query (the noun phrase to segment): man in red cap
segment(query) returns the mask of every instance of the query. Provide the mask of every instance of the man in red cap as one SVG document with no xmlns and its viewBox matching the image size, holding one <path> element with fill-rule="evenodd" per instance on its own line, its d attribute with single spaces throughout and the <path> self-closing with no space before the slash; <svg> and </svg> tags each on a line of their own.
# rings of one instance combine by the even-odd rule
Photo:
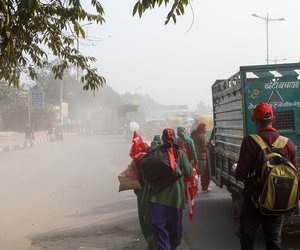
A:
<svg viewBox="0 0 300 250">
<path fill-rule="evenodd" d="M 241 209 L 240 222 L 240 242 L 242 250 L 254 250 L 254 239 L 259 226 L 262 225 L 265 237 L 266 250 L 276 250 L 281 249 L 281 232 L 283 224 L 283 216 L 268 216 L 264 215 L 256 208 L 251 199 L 253 187 L 249 178 L 249 173 L 259 166 L 257 166 L 259 157 L 261 150 L 260 146 L 254 141 L 251 136 L 248 136 L 243 139 L 241 146 L 239 158 L 236 170 L 234 175 L 236 180 L 244 182 L 243 199 L 243 204 Z M 254 110 L 252 119 L 255 124 L 257 132 L 268 145 L 271 145 L 280 136 L 276 130 L 272 125 L 275 119 L 274 113 L 272 107 L 265 103 L 259 103 Z M 296 150 L 294 145 L 289 139 L 282 151 L 285 157 L 298 169 L 298 164 L 296 154 Z"/>
</svg>

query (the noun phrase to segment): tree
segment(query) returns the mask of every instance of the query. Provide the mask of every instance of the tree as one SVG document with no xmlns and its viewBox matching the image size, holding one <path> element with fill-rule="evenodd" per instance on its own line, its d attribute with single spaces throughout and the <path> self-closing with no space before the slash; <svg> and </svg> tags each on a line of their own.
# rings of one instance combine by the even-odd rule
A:
<svg viewBox="0 0 300 250">
<path fill-rule="evenodd" d="M 23 129 L 28 121 L 28 100 L 26 92 L 23 88 L 17 89 L 11 86 L 4 82 L 0 82 L 0 116 L 4 124 L 4 129 L 9 130 L 19 130 Z"/>
<path fill-rule="evenodd" d="M 202 101 L 200 101 L 197 105 L 197 107 L 195 111 L 199 114 L 208 114 L 212 112 L 212 110 L 211 106 L 210 106 L 206 104 Z"/>
<path fill-rule="evenodd" d="M 22 73 L 29 75 L 31 79 L 35 80 L 37 76 L 36 71 L 36 66 L 42 68 L 48 65 L 48 57 L 47 48 L 56 57 L 60 59 L 58 64 L 52 66 L 52 71 L 55 77 L 61 79 L 66 68 L 71 64 L 75 65 L 86 72 L 81 78 L 85 90 L 91 89 L 94 90 L 105 83 L 105 79 L 97 73 L 97 69 L 91 67 L 90 62 L 97 60 L 92 57 L 85 57 L 74 47 L 76 39 L 80 36 L 84 38 L 85 34 L 84 30 L 80 24 L 81 21 L 95 22 L 101 25 L 104 21 L 104 11 L 100 3 L 96 0 L 90 0 L 92 5 L 96 11 L 96 14 L 92 14 L 85 11 L 80 3 L 80 0 L 19 0 L 0 0 L 0 80 L 4 80 L 15 86 L 19 86 L 20 77 Z M 65 32 L 71 32 L 71 36 Z"/>
<path fill-rule="evenodd" d="M 56 57 L 60 59 L 58 63 L 52 66 L 52 71 L 56 79 L 61 79 L 65 71 L 71 64 L 82 69 L 85 73 L 81 78 L 84 90 L 97 89 L 105 83 L 105 78 L 99 75 L 96 68 L 92 68 L 90 62 L 97 60 L 93 57 L 86 57 L 79 52 L 75 47 L 76 41 L 79 36 L 85 38 L 85 33 L 83 28 L 80 24 L 82 21 L 95 22 L 99 24 L 105 23 L 104 14 L 104 9 L 98 0 L 90 0 L 90 4 L 94 9 L 96 14 L 92 14 L 85 11 L 79 0 L 0 0 L 0 80 L 8 81 L 10 85 L 19 86 L 20 78 L 23 73 L 28 75 L 33 80 L 37 79 L 36 66 L 42 68 L 48 65 L 48 50 Z M 133 16 L 137 13 L 141 17 L 146 10 L 155 8 L 156 6 L 160 7 L 164 3 L 166 6 L 173 2 L 172 7 L 166 18 L 166 25 L 171 18 L 176 24 L 176 17 L 184 14 L 185 7 L 189 4 L 189 0 L 138 0 L 134 6 L 133 11 Z M 71 32 L 72 36 L 68 36 L 66 32 Z"/>
<path fill-rule="evenodd" d="M 173 3 L 170 11 L 169 11 L 165 21 L 165 24 L 169 24 L 167 23 L 172 19 L 175 24 L 176 22 L 176 16 L 179 16 L 184 15 L 185 7 L 191 2 L 188 0 L 161 0 L 139 0 L 135 5 L 133 10 L 133 14 L 134 16 L 137 12 L 140 17 L 143 15 L 146 10 L 153 9 L 156 7 L 159 7 L 164 3 L 166 7 L 170 2 Z"/>
</svg>

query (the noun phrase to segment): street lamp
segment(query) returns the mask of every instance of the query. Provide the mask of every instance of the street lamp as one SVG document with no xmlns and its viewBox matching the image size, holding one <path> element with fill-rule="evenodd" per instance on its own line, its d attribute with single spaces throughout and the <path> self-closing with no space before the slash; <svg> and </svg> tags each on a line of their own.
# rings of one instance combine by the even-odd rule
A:
<svg viewBox="0 0 300 250">
<path fill-rule="evenodd" d="M 266 23 L 266 32 L 267 48 L 267 64 L 269 64 L 269 52 L 268 31 L 268 26 L 270 21 L 284 21 L 285 19 L 283 17 L 279 18 L 269 18 L 269 14 L 268 12 L 266 17 L 263 17 L 256 14 L 252 14 L 252 16 L 259 18 L 265 21 Z"/>
<path fill-rule="evenodd" d="M 277 59 L 275 56 L 275 59 L 271 59 L 268 61 L 273 61 L 275 65 L 276 64 L 277 64 L 278 61 L 286 61 L 287 59 L 288 58 Z"/>
</svg>

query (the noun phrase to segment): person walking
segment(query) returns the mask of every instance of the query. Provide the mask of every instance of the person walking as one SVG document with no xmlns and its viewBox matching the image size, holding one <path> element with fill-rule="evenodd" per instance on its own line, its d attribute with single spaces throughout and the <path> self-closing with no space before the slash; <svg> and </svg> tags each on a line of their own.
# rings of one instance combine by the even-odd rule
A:
<svg viewBox="0 0 300 250">
<path fill-rule="evenodd" d="M 137 202 L 139 222 L 142 233 L 148 245 L 148 246 L 147 250 L 154 250 L 153 230 L 151 225 L 145 220 L 146 212 L 146 207 L 142 205 L 142 200 L 145 190 L 147 190 L 147 183 L 145 183 L 142 177 L 142 175 L 140 171 L 140 162 L 147 153 L 149 150 L 148 145 L 142 140 L 141 136 L 134 131 L 132 141 L 132 146 L 129 154 L 132 159 L 132 161 L 129 166 L 130 169 L 138 173 L 139 180 L 142 188 L 134 190 L 134 192 L 137 198 Z"/>
<path fill-rule="evenodd" d="M 253 171 L 259 167 L 259 157 L 261 153 L 261 149 L 251 136 L 246 136 L 242 142 L 237 167 L 234 174 L 236 180 L 244 182 L 243 199 L 240 218 L 240 244 L 242 250 L 254 250 L 254 240 L 258 229 L 261 224 L 264 233 L 266 249 L 269 250 L 277 250 L 281 249 L 281 234 L 283 223 L 283 215 L 275 215 L 271 216 L 262 214 L 260 210 L 255 206 L 252 200 L 254 185 L 250 175 Z M 266 103 L 260 103 L 255 107 L 252 118 L 258 134 L 268 145 L 272 145 L 277 140 L 280 135 L 273 126 L 275 118 L 272 107 Z M 284 147 L 281 150 L 286 159 L 290 161 L 298 169 L 298 165 L 295 147 L 291 140 L 288 140 Z"/>
<path fill-rule="evenodd" d="M 180 148 L 187 154 L 189 160 L 193 167 L 197 164 L 198 160 L 197 159 L 197 155 L 196 150 L 193 139 L 187 136 L 186 131 L 187 130 L 183 127 L 178 127 L 177 130 L 177 143 Z"/>
<path fill-rule="evenodd" d="M 192 131 L 191 136 L 194 142 L 196 150 L 198 163 L 198 167 L 197 172 L 198 176 L 200 176 L 201 183 L 201 187 L 203 192 L 208 192 L 212 190 L 209 186 L 210 182 L 210 173 L 208 165 L 208 150 L 207 146 L 208 144 L 208 140 L 206 136 L 207 128 L 205 123 L 204 122 L 200 122 L 196 130 Z"/>
<path fill-rule="evenodd" d="M 182 150 L 187 154 L 188 159 L 190 163 L 194 169 L 193 175 L 190 177 L 186 177 L 184 178 L 185 188 L 185 197 L 187 204 L 188 207 L 190 220 L 194 219 L 195 202 L 195 198 L 196 194 L 198 191 L 199 182 L 199 178 L 197 178 L 197 172 L 196 174 L 197 166 L 197 155 L 193 139 L 187 136 L 185 127 L 178 127 L 177 130 L 177 143 Z"/>
<path fill-rule="evenodd" d="M 176 137 L 173 129 L 168 128 L 163 130 L 162 139 L 163 143 L 160 147 L 167 149 L 170 166 L 175 172 L 176 165 L 181 171 L 182 175 L 174 182 L 158 193 L 151 192 L 151 188 L 149 189 L 147 205 L 148 214 L 147 215 L 147 222 L 152 225 L 154 234 L 155 250 L 174 250 L 180 245 L 182 238 L 182 211 L 185 207 L 184 177 L 191 177 L 193 173 L 193 169 L 185 153 L 180 149 L 176 143 Z"/>
<path fill-rule="evenodd" d="M 151 141 L 150 147 L 151 149 L 155 149 L 161 145 L 162 145 L 162 142 L 161 135 L 155 135 L 153 138 L 152 143 Z"/>
<path fill-rule="evenodd" d="M 28 141 L 31 147 L 32 145 L 33 147 L 33 141 L 32 141 L 34 137 L 33 131 L 31 126 L 29 125 L 31 124 L 27 124 L 25 127 L 25 138 L 24 147 L 27 147 Z"/>
</svg>

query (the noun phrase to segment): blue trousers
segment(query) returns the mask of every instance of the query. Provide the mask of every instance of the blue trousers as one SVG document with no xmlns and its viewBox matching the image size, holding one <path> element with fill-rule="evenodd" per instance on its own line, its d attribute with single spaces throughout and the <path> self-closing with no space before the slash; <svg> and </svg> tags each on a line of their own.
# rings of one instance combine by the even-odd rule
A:
<svg viewBox="0 0 300 250">
<path fill-rule="evenodd" d="M 240 218 L 241 226 L 241 237 L 240 242 L 241 246 L 241 250 L 254 250 L 254 240 L 258 229 L 261 224 L 264 234 L 265 238 L 266 250 L 281 250 L 281 234 L 283 223 L 283 216 L 270 216 L 262 215 L 258 209 L 254 205 L 249 195 L 244 195 L 243 205 Z"/>
<path fill-rule="evenodd" d="M 149 224 L 151 224 L 154 232 L 155 250 L 167 250 L 174 249 L 181 243 L 182 235 L 182 210 L 173 207 L 150 202 L 148 209 L 147 220 Z"/>
</svg>

